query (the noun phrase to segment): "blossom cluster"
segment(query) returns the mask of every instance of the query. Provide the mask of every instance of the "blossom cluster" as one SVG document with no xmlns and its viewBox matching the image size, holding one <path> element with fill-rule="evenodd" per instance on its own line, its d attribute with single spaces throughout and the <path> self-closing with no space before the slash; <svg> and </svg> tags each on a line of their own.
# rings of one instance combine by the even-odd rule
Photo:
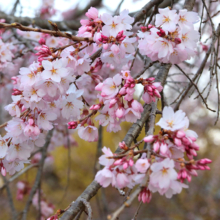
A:
<svg viewBox="0 0 220 220">
<path fill-rule="evenodd" d="M 120 189 L 127 187 L 132 188 L 136 185 L 141 185 L 142 189 L 138 198 L 144 202 L 150 202 L 153 193 L 158 192 L 170 199 L 173 195 L 181 192 L 182 188 L 189 188 L 183 181 L 187 180 L 190 182 L 192 176 L 197 176 L 196 170 L 209 170 L 208 164 L 212 161 L 208 159 L 193 160 L 197 153 L 199 147 L 196 143 L 197 135 L 194 131 L 188 130 L 189 120 L 181 110 L 174 112 L 171 107 L 165 107 L 163 110 L 163 116 L 157 124 L 162 128 L 158 135 L 151 135 L 147 136 L 143 139 L 146 144 L 150 144 L 150 149 L 148 148 L 140 151 L 142 153 L 138 160 L 135 155 L 140 155 L 139 151 L 135 151 L 134 147 L 128 148 L 124 143 L 120 143 L 119 146 L 123 150 L 122 154 L 113 154 L 110 149 L 104 147 L 103 150 L 104 155 L 99 158 L 99 163 L 105 167 L 97 173 L 95 179 L 104 187 L 111 185 Z M 147 154 L 152 156 L 147 156 Z"/>
<path fill-rule="evenodd" d="M 189 12 L 185 9 L 179 10 L 178 15 L 176 10 L 170 10 L 168 7 L 163 9 L 159 9 L 159 14 L 156 15 L 155 25 L 148 25 L 147 27 L 143 26 L 138 34 L 139 38 L 140 38 L 138 47 L 141 54 L 146 55 L 153 61 L 158 60 L 163 63 L 167 63 L 178 64 L 194 56 L 196 52 L 195 51 L 199 37 L 199 32 L 195 30 L 193 24 L 198 21 L 198 17 L 197 13 L 193 12 Z"/>
<path fill-rule="evenodd" d="M 128 15 L 128 11 L 122 12 L 120 16 L 114 16 L 115 22 L 119 19 L 121 24 L 119 29 L 116 29 L 117 34 L 113 37 L 110 26 L 104 24 L 109 14 L 103 15 L 103 21 L 98 18 L 91 17 L 92 12 L 97 9 L 91 8 L 86 15 L 89 19 L 89 23 L 93 22 L 92 27 L 96 26 L 96 32 L 102 33 L 102 28 L 106 29 L 104 32 L 109 38 L 108 43 L 100 41 L 89 44 L 86 42 L 75 42 L 62 38 L 56 38 L 46 34 L 30 32 L 17 32 L 27 38 L 36 40 L 35 46 L 38 40 L 40 46 L 35 47 L 37 59 L 27 67 L 20 68 L 19 75 L 12 78 L 14 88 L 12 94 L 12 98 L 13 102 L 5 107 L 5 108 L 13 118 L 7 123 L 5 136 L 1 137 L 0 160 L 1 173 L 5 175 L 6 171 L 11 175 L 23 168 L 25 163 L 29 163 L 29 158 L 32 153 L 44 145 L 46 134 L 51 129 L 67 124 L 68 121 L 80 121 L 78 128 L 79 136 L 88 141 L 97 141 L 97 129 L 94 125 L 89 112 L 94 110 L 90 109 L 90 103 L 94 103 L 97 98 L 96 94 L 91 92 L 107 75 L 102 77 L 96 73 L 105 65 L 112 65 L 111 61 L 100 58 L 93 61 L 89 57 L 99 49 L 102 44 L 105 51 L 118 47 L 125 38 L 124 31 L 131 28 L 132 18 Z M 122 56 L 126 59 L 118 67 L 119 69 L 131 60 L 124 57 L 128 55 L 128 51 L 125 48 Z M 77 36 L 86 36 L 87 31 L 83 31 L 82 25 Z M 142 108 L 139 104 L 136 110 L 139 119 Z M 160 94 L 150 91 L 152 96 Z M 86 24 L 87 30 L 90 24 Z M 114 119 L 114 123 L 120 124 Z M 133 47 L 129 44 L 128 48 Z M 130 96 L 133 96 L 133 90 Z"/>
<path fill-rule="evenodd" d="M 77 36 L 94 41 L 74 41 L 60 37 L 56 37 L 41 33 L 17 31 L 25 38 L 31 39 L 37 53 L 33 56 L 34 62 L 19 69 L 19 75 L 12 77 L 14 87 L 12 94 L 13 102 L 5 107 L 12 117 L 5 128 L 6 135 L 0 138 L 0 167 L 3 175 L 7 172 L 11 175 L 23 168 L 25 163 L 29 163 L 30 155 L 44 145 L 47 132 L 54 128 L 58 130 L 69 123 L 69 129 L 77 129 L 79 137 L 87 141 L 98 141 L 98 131 L 94 124 L 94 116 L 98 114 L 95 119 L 103 126 L 107 126 L 107 131 L 116 132 L 121 129 L 120 123 L 124 121 L 135 123 L 141 116 L 143 108 L 140 102 L 134 99 L 135 86 L 140 83 L 144 88 L 142 98 L 145 103 L 149 104 L 159 98 L 163 88 L 160 82 L 156 82 L 153 77 L 136 79 L 132 75 L 130 70 L 132 66 L 135 53 L 134 45 L 138 37 L 131 31 L 134 18 L 130 17 L 127 10 L 123 10 L 119 15 L 113 16 L 106 13 L 99 15 L 97 9 L 91 7 L 86 14 L 87 19 L 81 21 L 82 25 L 79 29 Z M 180 32 L 192 26 L 195 16 L 189 12 L 181 11 L 178 15 L 167 9 L 161 10 L 156 17 L 157 28 L 152 27 L 138 34 L 139 38 L 144 35 L 143 41 L 151 42 L 147 39 L 153 36 L 150 32 L 156 29 L 158 38 L 165 39 L 169 36 L 173 35 L 175 30 Z M 168 26 L 164 23 L 159 24 L 162 14 L 171 22 Z M 100 50 L 102 48 L 101 55 L 93 60 L 92 55 Z M 55 130 L 54 142 L 60 143 L 59 136 Z M 8 53 L 5 59 L 10 61 L 12 54 L 9 50 L 4 50 Z M 189 145 L 187 152 L 191 156 L 192 149 Z M 51 143 L 50 150 L 55 146 Z M 151 50 L 146 45 L 145 50 Z M 161 151 L 167 153 L 163 147 Z M 61 141 L 66 141 L 66 136 Z M 169 37 L 169 41 L 173 40 Z"/>
<path fill-rule="evenodd" d="M 160 98 L 160 93 L 163 88 L 159 82 L 154 82 L 154 78 L 142 79 L 142 78 L 137 80 L 133 79 L 130 74 L 130 71 L 127 70 L 115 75 L 113 78 L 106 78 L 103 82 L 98 84 L 95 89 L 101 93 L 97 95 L 99 98 L 99 103 L 91 106 L 90 108 L 95 114 L 98 109 L 100 114 L 95 119 L 100 121 L 99 122 L 100 125 L 104 126 L 108 125 L 107 131 L 112 132 L 110 131 L 116 132 L 121 130 L 120 123 L 124 121 L 130 122 L 134 122 L 141 117 L 141 113 L 143 112 L 143 108 L 141 103 L 134 99 L 133 95 L 135 91 L 134 86 L 139 83 L 145 86 L 144 87 L 143 100 L 147 103 L 155 102 L 156 98 Z M 97 132 L 91 123 L 91 117 L 85 117 L 81 122 L 81 127 L 79 127 L 79 136 L 85 140 L 90 141 L 97 140 L 98 136 Z M 78 125 L 78 121 L 73 121 L 69 123 L 69 129 L 75 129 Z M 85 122 L 89 125 L 84 128 Z"/>
</svg>

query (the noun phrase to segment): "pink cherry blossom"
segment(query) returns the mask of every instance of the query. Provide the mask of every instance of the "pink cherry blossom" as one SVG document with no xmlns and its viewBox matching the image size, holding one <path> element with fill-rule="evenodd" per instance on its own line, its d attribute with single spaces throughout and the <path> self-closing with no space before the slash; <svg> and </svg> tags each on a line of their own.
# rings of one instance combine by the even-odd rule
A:
<svg viewBox="0 0 220 220">
<path fill-rule="evenodd" d="M 98 131 L 96 127 L 89 125 L 85 127 L 79 127 L 78 129 L 78 133 L 79 137 L 85 140 L 86 141 L 90 142 L 97 141 L 98 139 Z"/>
</svg>

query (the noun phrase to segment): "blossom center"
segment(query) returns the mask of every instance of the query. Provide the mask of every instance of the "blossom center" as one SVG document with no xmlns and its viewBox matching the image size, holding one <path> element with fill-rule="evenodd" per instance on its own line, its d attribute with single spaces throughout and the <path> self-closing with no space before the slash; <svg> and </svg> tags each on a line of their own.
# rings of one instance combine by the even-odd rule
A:
<svg viewBox="0 0 220 220">
<path fill-rule="evenodd" d="M 116 87 L 117 86 L 113 85 L 111 86 L 110 87 L 111 91 L 112 90 L 116 88 Z"/>
<path fill-rule="evenodd" d="M 57 72 L 57 69 L 52 68 L 51 73 L 53 74 L 51 75 L 57 74 L 56 70 Z"/>
<path fill-rule="evenodd" d="M 111 25 L 111 27 L 115 29 L 116 28 L 116 24 L 113 22 Z"/>
<path fill-rule="evenodd" d="M 20 146 L 21 145 L 17 144 L 15 146 L 16 151 L 20 151 Z"/>
<path fill-rule="evenodd" d="M 108 56 L 112 58 L 113 56 L 114 58 L 114 54 L 112 53 Z"/>
<path fill-rule="evenodd" d="M 66 107 L 69 108 L 73 108 L 73 106 L 74 106 L 72 102 L 67 102 Z"/>
<path fill-rule="evenodd" d="M 171 127 L 172 128 L 174 124 L 174 121 L 172 119 L 171 121 L 167 121 L 168 127 Z"/>
<path fill-rule="evenodd" d="M 170 168 L 164 168 L 163 166 L 162 173 L 164 175 L 168 173 L 168 169 Z"/>
<path fill-rule="evenodd" d="M 168 17 L 164 16 L 163 22 L 166 23 L 168 23 L 172 20 Z"/>
<path fill-rule="evenodd" d="M 185 17 L 184 16 L 180 16 L 180 17 L 179 21 L 184 23 L 185 22 L 187 21 Z"/>
<path fill-rule="evenodd" d="M 93 129 L 89 127 L 88 129 L 88 133 L 91 133 Z"/>
</svg>

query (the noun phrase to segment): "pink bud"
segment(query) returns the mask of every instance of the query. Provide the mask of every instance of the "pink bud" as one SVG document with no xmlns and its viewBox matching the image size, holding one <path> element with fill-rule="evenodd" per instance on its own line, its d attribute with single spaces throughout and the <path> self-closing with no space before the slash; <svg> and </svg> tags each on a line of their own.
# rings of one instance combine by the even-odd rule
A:
<svg viewBox="0 0 220 220">
<path fill-rule="evenodd" d="M 146 142 L 150 142 L 154 141 L 154 135 L 150 135 L 148 136 L 143 139 L 145 143 Z"/>
<path fill-rule="evenodd" d="M 177 138 L 174 138 L 174 142 L 177 146 L 181 146 L 182 144 L 181 140 Z"/>
<path fill-rule="evenodd" d="M 6 171 L 5 167 L 2 166 L 1 169 L 1 174 L 4 176 L 6 176 Z"/>
<path fill-rule="evenodd" d="M 185 137 L 185 132 L 180 130 L 178 132 L 177 130 L 176 137 L 181 139 L 181 138 Z"/>
<path fill-rule="evenodd" d="M 118 108 L 115 113 L 116 117 L 121 118 L 124 116 L 125 110 L 122 106 L 121 108 Z"/>
<path fill-rule="evenodd" d="M 123 164 L 123 168 L 124 170 L 128 168 L 128 163 L 127 162 Z"/>
<path fill-rule="evenodd" d="M 107 50 L 109 45 L 106 43 L 104 45 L 103 43 L 103 47 L 106 51 Z"/>
<path fill-rule="evenodd" d="M 102 91 L 103 83 L 99 83 L 95 88 L 96 91 Z"/>
<path fill-rule="evenodd" d="M 34 123 L 34 121 L 31 117 L 28 121 L 29 125 L 33 125 Z"/>
<path fill-rule="evenodd" d="M 162 143 L 160 147 L 160 151 L 163 155 L 164 154 L 167 152 L 168 148 L 167 144 L 163 143 Z"/>
<path fill-rule="evenodd" d="M 160 143 L 157 141 L 153 144 L 153 148 L 156 153 L 158 151 L 160 147 Z"/>
<path fill-rule="evenodd" d="M 199 149 L 198 143 L 197 145 L 194 141 L 193 143 L 191 143 L 190 147 L 194 148 L 197 152 Z"/>
<path fill-rule="evenodd" d="M 141 27 L 141 31 L 144 32 L 146 32 L 148 30 L 149 26 L 148 24 L 148 28 L 144 26 Z"/>
<path fill-rule="evenodd" d="M 176 44 L 180 44 L 181 43 L 181 39 L 179 38 L 175 38 L 174 41 Z"/>
<path fill-rule="evenodd" d="M 46 43 L 44 38 L 40 38 L 39 42 L 38 40 L 39 44 L 44 45 Z"/>
<path fill-rule="evenodd" d="M 190 140 L 189 142 L 188 138 L 184 137 L 182 139 L 183 144 L 186 145 L 190 145 Z"/>
<path fill-rule="evenodd" d="M 158 90 L 154 90 L 154 95 L 159 98 L 161 98 L 161 96 Z"/>
<path fill-rule="evenodd" d="M 109 102 L 109 108 L 111 108 L 117 103 L 118 99 L 115 98 L 113 99 Z"/>
<path fill-rule="evenodd" d="M 129 161 L 129 166 L 133 166 L 134 164 L 134 162 L 131 158 Z"/>
<path fill-rule="evenodd" d="M 120 95 L 125 95 L 126 93 L 126 88 L 124 87 L 122 87 L 119 92 Z"/>
<path fill-rule="evenodd" d="M 148 26 L 149 30 L 150 29 L 154 27 L 154 25 L 150 24 Z"/>
</svg>

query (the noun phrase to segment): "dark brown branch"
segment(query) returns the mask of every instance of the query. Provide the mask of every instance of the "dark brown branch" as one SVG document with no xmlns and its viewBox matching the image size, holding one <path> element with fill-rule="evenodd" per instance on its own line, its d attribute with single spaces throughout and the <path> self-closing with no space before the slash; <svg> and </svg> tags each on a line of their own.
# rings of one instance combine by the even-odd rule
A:
<svg viewBox="0 0 220 220">
<path fill-rule="evenodd" d="M 74 41 L 82 41 L 93 42 L 93 38 L 88 38 L 78 37 L 65 32 L 62 32 L 58 30 L 49 30 L 45 29 L 35 28 L 24 26 L 22 24 L 16 23 L 6 24 L 8 23 L 0 23 L 0 28 L 15 28 L 24 31 L 28 31 L 39 32 L 52 35 L 56 37 L 62 37 L 67 38 Z M 54 24 L 56 25 L 55 22 Z"/>
</svg>

